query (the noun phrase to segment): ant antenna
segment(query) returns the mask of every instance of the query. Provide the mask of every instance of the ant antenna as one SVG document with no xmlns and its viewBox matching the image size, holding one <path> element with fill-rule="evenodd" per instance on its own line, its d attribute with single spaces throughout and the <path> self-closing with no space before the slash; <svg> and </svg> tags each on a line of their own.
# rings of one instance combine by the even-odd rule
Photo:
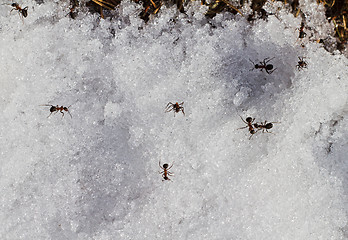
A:
<svg viewBox="0 0 348 240">
<path fill-rule="evenodd" d="M 69 109 L 71 106 L 71 105 L 67 107 L 67 111 L 68 113 L 71 117 L 72 119 L 72 116 L 69 110 Z"/>
<path fill-rule="evenodd" d="M 250 63 L 251 61 L 254 67 L 253 68 L 248 71 L 250 71 L 254 70 L 256 65 L 251 59 L 249 59 Z"/>
<path fill-rule="evenodd" d="M 242 117 L 242 116 L 238 114 L 243 122 L 246 124 L 248 124 Z"/>
</svg>

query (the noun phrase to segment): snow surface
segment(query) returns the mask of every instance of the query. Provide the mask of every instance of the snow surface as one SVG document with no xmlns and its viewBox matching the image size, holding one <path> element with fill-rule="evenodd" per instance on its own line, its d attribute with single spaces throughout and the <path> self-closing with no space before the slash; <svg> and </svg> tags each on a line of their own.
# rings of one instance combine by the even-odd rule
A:
<svg viewBox="0 0 348 240">
<path fill-rule="evenodd" d="M 251 239 L 307 239 L 347 239 L 348 187 L 347 149 L 348 145 L 348 60 L 337 52 L 329 53 L 319 44 L 307 38 L 300 42 L 297 37 L 301 19 L 296 18 L 278 3 L 269 2 L 269 7 L 275 14 L 251 24 L 239 15 L 219 14 L 209 22 L 204 17 L 205 8 L 195 1 L 189 9 L 187 15 L 181 14 L 174 8 L 162 8 L 159 15 L 146 24 L 138 17 L 140 6 L 125 1 L 118 10 L 119 19 L 99 20 L 98 16 L 81 12 L 76 20 L 66 17 L 69 7 L 67 2 L 51 1 L 39 5 L 34 1 L 28 1 L 28 17 L 22 20 L 8 5 L 0 5 L 0 70 L 1 74 L 0 103 L 0 167 L 0 239 Z M 301 7 L 309 23 L 318 28 L 316 34 L 328 32 L 333 27 L 325 21 L 322 7 L 311 1 L 305 1 Z M 270 134 L 259 132 L 250 139 L 248 129 L 236 129 L 245 126 L 239 115 L 245 118 L 251 115 L 257 122 L 270 121 L 275 122 Z M 276 69 L 271 75 L 254 68 L 250 60 L 258 62 L 268 57 L 275 57 L 271 62 Z M 183 102 L 186 115 L 163 112 L 167 102 Z M 170 171 L 174 173 L 171 181 L 163 181 L 159 172 L 159 161 L 174 165 Z M 62 118 L 60 113 L 49 115 L 49 108 L 41 104 L 70 106 L 71 117 L 67 114 Z M 299 58 L 304 56 L 309 68 L 299 71 L 296 67 Z"/>
</svg>

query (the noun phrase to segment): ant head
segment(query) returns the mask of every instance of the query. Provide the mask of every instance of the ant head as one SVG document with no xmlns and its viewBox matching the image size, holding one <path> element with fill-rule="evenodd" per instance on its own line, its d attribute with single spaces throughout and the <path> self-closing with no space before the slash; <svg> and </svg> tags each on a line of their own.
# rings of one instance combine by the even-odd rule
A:
<svg viewBox="0 0 348 240">
<path fill-rule="evenodd" d="M 246 122 L 251 123 L 252 122 L 252 118 L 251 117 L 247 117 L 246 120 Z"/>
<path fill-rule="evenodd" d="M 255 123 L 254 126 L 255 128 L 259 128 L 261 126 L 257 123 Z"/>
<path fill-rule="evenodd" d="M 15 7 L 19 4 L 15 3 L 12 3 L 11 6 L 13 7 Z"/>
<path fill-rule="evenodd" d="M 66 111 L 68 111 L 68 108 L 66 107 L 62 108 Z"/>
<path fill-rule="evenodd" d="M 268 64 L 267 66 L 266 64 L 266 70 L 272 70 L 273 69 L 273 65 L 272 64 Z"/>
<path fill-rule="evenodd" d="M 50 111 L 51 112 L 55 112 L 57 110 L 55 106 L 51 106 Z"/>
<path fill-rule="evenodd" d="M 168 168 L 169 165 L 167 164 L 163 164 L 163 168 L 165 169 Z"/>
<path fill-rule="evenodd" d="M 163 180 L 168 180 L 170 179 L 166 176 L 162 177 L 165 179 Z"/>
<path fill-rule="evenodd" d="M 253 129 L 251 130 L 250 131 L 251 134 L 255 134 L 255 130 Z"/>
<path fill-rule="evenodd" d="M 271 129 L 273 126 L 273 124 L 271 123 L 267 123 L 265 126 L 266 129 Z"/>
</svg>

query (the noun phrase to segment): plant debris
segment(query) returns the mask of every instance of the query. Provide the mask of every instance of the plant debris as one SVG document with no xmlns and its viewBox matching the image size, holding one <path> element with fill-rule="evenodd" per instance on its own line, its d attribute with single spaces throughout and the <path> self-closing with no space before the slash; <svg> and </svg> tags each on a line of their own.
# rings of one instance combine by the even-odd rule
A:
<svg viewBox="0 0 348 240">
<path fill-rule="evenodd" d="M 348 0 L 317 0 L 317 4 L 323 4 L 326 10 L 325 13 L 328 21 L 333 23 L 336 41 L 338 50 L 343 51 L 347 48 L 348 32 Z M 151 18 L 151 16 L 156 16 L 164 5 L 168 7 L 176 6 L 179 12 L 185 13 L 189 3 L 195 0 L 133 0 L 133 2 L 142 5 L 142 9 L 138 16 L 146 22 L 148 22 Z M 241 0 L 235 5 L 236 1 L 232 2 L 229 0 L 198 0 L 203 5 L 208 6 L 208 11 L 204 14 L 208 18 L 213 18 L 218 14 L 224 12 L 230 12 L 233 14 L 239 14 L 244 17 L 244 15 L 240 9 L 247 3 L 246 0 Z M 91 0 L 85 4 L 90 13 L 99 13 L 102 18 L 114 16 L 113 10 L 117 8 L 122 1 L 123 0 Z M 263 8 L 267 0 L 256 0 L 251 0 L 250 8 L 252 9 L 252 13 L 245 17 L 251 22 L 257 19 L 262 19 L 266 20 L 270 14 Z M 280 0 L 286 7 L 290 7 L 292 14 L 296 17 L 301 17 L 301 37 L 302 39 L 305 35 L 304 29 L 306 21 L 305 16 L 300 7 L 300 0 Z M 73 20 L 77 15 L 78 11 L 77 10 L 80 6 L 82 1 L 76 0 L 70 0 L 70 11 L 68 14 Z M 328 42 L 329 45 L 333 43 L 320 38 L 317 42 L 322 43 Z M 326 46 L 326 50 L 333 48 Z M 274 0 L 268 0 L 269 1 L 276 1 Z"/>
</svg>

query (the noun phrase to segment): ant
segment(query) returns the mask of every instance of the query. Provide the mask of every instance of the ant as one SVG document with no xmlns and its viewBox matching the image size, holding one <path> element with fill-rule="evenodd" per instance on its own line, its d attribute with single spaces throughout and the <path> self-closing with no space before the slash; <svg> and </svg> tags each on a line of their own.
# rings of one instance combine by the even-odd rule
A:
<svg viewBox="0 0 348 240">
<path fill-rule="evenodd" d="M 179 104 L 177 101 L 175 104 L 174 104 L 170 102 L 169 102 L 166 107 L 166 108 L 165 112 L 169 112 L 174 110 L 174 116 L 175 118 L 175 113 L 177 113 L 181 111 L 183 111 L 181 112 L 185 115 L 184 111 L 184 107 L 182 105 L 185 103 L 183 102 Z"/>
<path fill-rule="evenodd" d="M 75 19 L 77 15 L 78 14 L 76 9 L 78 6 L 79 5 L 78 0 L 71 0 L 70 3 L 71 3 L 71 7 L 69 13 L 65 15 L 68 16 L 68 15 L 73 19 Z"/>
<path fill-rule="evenodd" d="M 307 63 L 303 60 L 304 58 L 303 56 L 302 58 L 298 57 L 299 59 L 298 64 L 295 66 L 299 69 L 298 70 L 304 69 L 302 68 L 307 68 Z"/>
<path fill-rule="evenodd" d="M 70 18 L 75 19 L 75 18 L 77 14 L 75 11 L 76 6 L 72 6 L 74 7 L 71 7 L 69 13 L 64 16 L 68 16 L 69 14 Z"/>
<path fill-rule="evenodd" d="M 253 66 L 257 69 L 260 69 L 262 71 L 264 68 L 265 70 L 268 74 L 271 74 L 274 70 L 275 72 L 276 68 L 274 69 L 273 70 L 273 65 L 271 64 L 266 64 L 273 59 L 274 59 L 274 57 L 270 59 L 269 58 L 265 58 L 263 61 L 258 64 L 255 64 L 252 60 L 248 59 L 255 65 Z"/>
<path fill-rule="evenodd" d="M 239 128 L 236 130 L 247 128 L 249 128 L 249 131 L 251 135 L 249 138 L 249 140 L 250 140 L 254 133 L 255 134 L 256 132 L 252 123 L 254 122 L 255 118 L 249 117 L 248 117 L 244 120 L 240 115 L 240 117 L 245 124 L 247 124 L 247 126 Z"/>
<path fill-rule="evenodd" d="M 273 123 L 279 123 L 277 122 L 268 122 L 268 124 L 266 120 L 263 124 L 262 122 L 260 123 L 256 123 L 255 122 L 254 127 L 258 129 L 256 132 L 257 132 L 261 130 L 263 131 L 261 132 L 265 132 L 266 131 L 268 133 L 272 133 L 267 131 L 273 127 Z"/>
<path fill-rule="evenodd" d="M 51 105 L 47 104 L 44 105 L 39 105 L 42 106 L 51 106 L 50 111 L 51 112 L 49 116 L 46 118 L 50 117 L 53 112 L 57 113 L 59 110 L 62 114 L 62 117 L 64 117 L 64 112 L 62 111 L 64 111 L 68 112 L 72 119 L 72 116 L 69 111 L 68 109 L 71 105 L 68 107 L 62 107 L 64 106 L 59 107 L 58 105 L 56 106 Z"/>
<path fill-rule="evenodd" d="M 301 26 L 299 30 L 299 38 L 303 38 L 307 35 L 304 31 L 303 28 L 304 30 L 304 22 L 301 22 Z"/>
<path fill-rule="evenodd" d="M 168 180 L 172 180 L 167 176 L 173 176 L 171 172 L 167 171 L 173 166 L 174 162 L 173 163 L 169 168 L 169 164 L 165 163 L 165 165 L 164 163 L 162 168 L 161 164 L 159 160 L 159 165 L 162 170 L 163 168 L 163 171 L 159 173 L 162 174 L 163 180 L 161 181 Z"/>
<path fill-rule="evenodd" d="M 14 7 L 10 12 L 12 12 L 14 10 L 18 10 L 18 13 L 24 17 L 25 18 L 26 18 L 28 14 L 27 11 L 28 10 L 28 6 L 22 9 L 19 5 L 18 3 L 12 3 L 11 6 Z"/>
</svg>

